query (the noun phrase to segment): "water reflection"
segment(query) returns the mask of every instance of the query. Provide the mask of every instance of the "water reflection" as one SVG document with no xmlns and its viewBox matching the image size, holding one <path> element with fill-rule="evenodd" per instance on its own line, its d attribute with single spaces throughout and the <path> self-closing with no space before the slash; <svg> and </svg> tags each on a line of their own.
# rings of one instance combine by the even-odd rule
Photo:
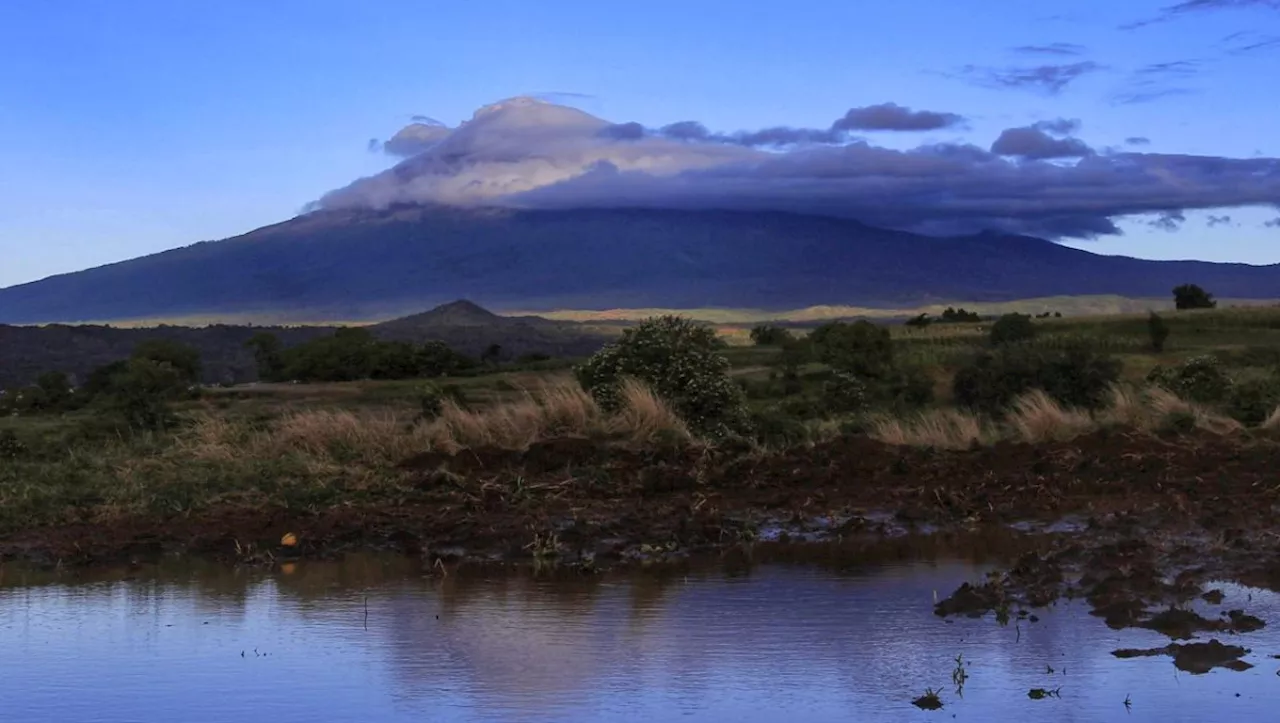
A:
<svg viewBox="0 0 1280 723">
<path fill-rule="evenodd" d="M 836 551 L 816 565 L 780 564 L 788 548 L 777 548 L 761 560 L 739 559 L 673 573 L 590 577 L 453 574 L 441 580 L 414 559 L 352 556 L 340 563 L 303 562 L 269 575 L 179 559 L 141 570 L 99 570 L 73 579 L 8 569 L 0 571 L 0 721 L 314 721 L 487 720 L 503 721 L 672 720 L 985 720 L 1009 717 L 1054 721 L 1267 719 L 1272 688 L 1280 684 L 1268 654 L 1280 649 L 1271 629 L 1230 640 L 1253 648 L 1254 670 L 1190 676 L 1176 672 L 1168 659 L 1115 660 L 1113 648 L 1162 646 L 1167 641 L 1149 631 L 1112 632 L 1081 607 L 1066 605 L 1042 615 L 1042 621 L 1001 627 L 990 620 L 945 622 L 932 615 L 932 598 L 981 575 L 987 554 L 969 549 L 964 560 L 925 550 L 927 561 L 860 564 L 865 557 Z M 945 709 L 930 714 L 909 705 L 926 687 L 941 688 Z M 1271 621 L 1280 604 L 1255 592 L 1247 607 Z M 970 663 L 962 698 L 950 683 L 958 654 Z M 1061 686 L 1061 699 L 1030 700 L 1027 690 Z M 1245 607 L 1249 591 L 1229 588 L 1227 607 Z"/>
</svg>

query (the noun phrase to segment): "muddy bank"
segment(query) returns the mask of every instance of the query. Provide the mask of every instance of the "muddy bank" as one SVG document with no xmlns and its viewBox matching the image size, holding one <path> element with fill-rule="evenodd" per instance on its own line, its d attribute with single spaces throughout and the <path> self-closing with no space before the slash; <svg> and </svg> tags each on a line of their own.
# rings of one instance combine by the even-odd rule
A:
<svg viewBox="0 0 1280 723">
<path fill-rule="evenodd" d="M 1063 568 L 1092 570 L 1096 577 L 1121 565 L 1147 583 L 1168 563 L 1230 568 L 1237 578 L 1264 585 L 1280 584 L 1280 550 L 1264 530 L 1274 514 L 1280 447 L 1270 442 L 1199 436 L 1159 438 L 1117 431 L 1044 446 L 1007 443 L 963 453 L 897 448 L 855 436 L 808 448 L 768 454 L 742 449 L 673 448 L 634 451 L 571 438 L 544 442 L 521 454 L 491 449 L 467 450 L 455 456 L 424 453 L 387 472 L 398 480 L 375 494 L 353 489 L 339 505 L 317 509 L 264 509 L 229 505 L 182 514 L 127 519 L 85 514 L 86 522 L 71 526 L 22 530 L 0 539 L 0 558 L 67 565 L 147 559 L 170 551 L 204 555 L 235 561 L 267 562 L 299 556 L 319 556 L 357 547 L 394 548 L 435 560 L 532 560 L 595 568 L 642 560 L 658 560 L 765 540 L 792 541 L 886 538 L 914 531 L 953 530 L 1077 518 L 1079 528 L 1049 562 L 1006 581 L 1002 595 L 1020 594 L 1032 606 L 1067 591 Z M 1148 554 L 1124 547 L 1125 539 L 1152 545 L 1153 531 L 1169 539 L 1167 547 Z M 1107 600 L 1108 619 L 1125 619 L 1125 600 Z M 297 545 L 281 544 L 288 532 L 296 537 Z M 1253 567 L 1240 567 L 1252 555 Z"/>
</svg>

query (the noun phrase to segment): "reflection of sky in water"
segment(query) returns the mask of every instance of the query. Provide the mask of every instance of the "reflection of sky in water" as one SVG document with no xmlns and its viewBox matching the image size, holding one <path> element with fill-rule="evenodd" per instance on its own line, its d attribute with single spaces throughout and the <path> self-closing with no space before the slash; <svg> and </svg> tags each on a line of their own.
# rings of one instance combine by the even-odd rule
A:
<svg viewBox="0 0 1280 723">
<path fill-rule="evenodd" d="M 746 578 L 711 572 L 660 579 L 649 577 L 561 582 L 512 578 L 431 580 L 384 570 L 365 560 L 344 565 L 305 564 L 290 576 L 266 577 L 207 568 L 138 581 L 0 588 L 0 721 L 62 721 L 372 721 L 464 720 L 541 721 L 631 720 L 840 721 L 853 720 L 1200 721 L 1273 719 L 1280 635 L 1270 629 L 1234 640 L 1252 648 L 1253 670 L 1193 676 L 1176 671 L 1167 657 L 1119 661 L 1109 654 L 1116 647 L 1162 647 L 1168 640 L 1148 631 L 1113 632 L 1075 603 L 1041 614 L 1041 623 L 1001 628 L 990 619 L 944 622 L 932 614 L 933 591 L 945 594 L 978 573 L 964 564 L 893 566 L 849 576 L 801 567 L 761 567 Z M 1269 620 L 1280 620 L 1277 598 L 1227 586 L 1226 608 L 1243 607 Z M 919 712 L 908 702 L 927 687 L 942 689 L 943 712 Z M 971 662 L 962 700 L 950 684 L 955 657 Z M 1060 687 L 1062 699 L 1029 701 L 1028 689 Z M 1133 696 L 1133 712 L 1123 710 L 1125 695 Z"/>
</svg>

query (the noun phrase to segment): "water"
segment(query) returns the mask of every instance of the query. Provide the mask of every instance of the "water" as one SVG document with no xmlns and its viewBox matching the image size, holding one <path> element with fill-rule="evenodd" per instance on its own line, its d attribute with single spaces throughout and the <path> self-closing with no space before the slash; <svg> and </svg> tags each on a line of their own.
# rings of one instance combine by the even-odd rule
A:
<svg viewBox="0 0 1280 723">
<path fill-rule="evenodd" d="M 639 574 L 570 580 L 528 576 L 426 576 L 420 562 L 355 556 L 340 563 L 301 563 L 270 574 L 176 560 L 151 570 L 102 570 L 75 580 L 0 568 L 0 720 L 28 722 L 381 721 L 885 721 L 1018 719 L 1028 721 L 1184 721 L 1273 719 L 1280 663 L 1280 627 L 1231 639 L 1252 649 L 1249 672 L 1218 670 L 1199 676 L 1178 672 L 1167 657 L 1119 660 L 1109 653 L 1119 647 L 1160 647 L 1169 641 L 1150 631 L 1111 631 L 1081 604 L 1065 604 L 1041 614 L 1041 622 L 1000 627 L 992 619 L 943 621 L 932 614 L 932 598 L 982 574 L 974 562 L 942 561 L 853 567 L 768 565 L 730 571 L 718 566 L 667 576 Z M 1280 605 L 1273 597 L 1229 587 L 1227 603 L 1275 621 Z M 940 690 L 945 708 L 930 713 L 910 705 L 929 686 Z M 968 664 L 963 696 L 956 695 L 951 676 L 959 653 Z M 1060 698 L 1030 700 L 1030 688 L 1060 689 Z"/>
</svg>

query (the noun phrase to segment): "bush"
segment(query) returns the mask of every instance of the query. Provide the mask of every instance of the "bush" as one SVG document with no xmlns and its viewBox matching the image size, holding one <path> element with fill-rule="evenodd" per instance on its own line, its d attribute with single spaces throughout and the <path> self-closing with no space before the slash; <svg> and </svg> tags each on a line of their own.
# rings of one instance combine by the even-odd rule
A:
<svg viewBox="0 0 1280 723">
<path fill-rule="evenodd" d="M 851 414 L 865 411 L 871 397 L 866 383 L 856 375 L 841 371 L 834 374 L 823 386 L 823 398 L 824 406 L 828 412 L 835 414 Z"/>
<path fill-rule="evenodd" d="M 16 459 L 27 453 L 27 447 L 17 437 L 14 431 L 5 429 L 7 430 L 0 430 L 0 459 L 4 459 L 11 460 Z"/>
<path fill-rule="evenodd" d="M 992 346 L 1001 346 L 1028 341 L 1036 336 L 1037 330 L 1030 316 L 1022 314 L 1012 313 L 1001 316 L 992 326 L 989 332 L 989 341 Z"/>
<path fill-rule="evenodd" d="M 912 365 L 895 367 L 880 386 L 878 398 L 883 402 L 896 410 L 913 410 L 929 405 L 935 401 L 934 381 L 924 368 Z"/>
<path fill-rule="evenodd" d="M 953 393 L 958 405 L 995 416 L 1002 416 L 1016 397 L 1039 388 L 1060 404 L 1072 407 L 1095 409 L 1105 405 L 1109 388 L 1119 380 L 1121 365 L 1118 360 L 1099 354 L 1084 346 L 1074 345 L 1060 351 L 1035 350 L 1025 347 L 1011 347 L 983 354 L 957 372 L 953 384 Z"/>
<path fill-rule="evenodd" d="M 893 368 L 893 346 L 889 330 L 867 321 L 859 321 L 854 323 L 832 322 L 820 326 L 813 331 L 810 338 L 818 358 L 836 371 L 849 373 L 864 378 L 877 379 L 885 377 Z"/>
<path fill-rule="evenodd" d="M 622 382 L 630 376 L 646 384 L 677 413 L 694 432 L 710 436 L 720 436 L 746 426 L 746 410 L 741 392 L 728 376 L 729 362 L 719 351 L 721 347 L 713 329 L 678 316 L 667 315 L 648 319 L 636 326 L 625 330 L 621 339 L 603 348 L 574 370 L 579 382 L 605 411 L 612 412 L 622 408 Z"/>
<path fill-rule="evenodd" d="M 1226 410 L 1231 417 L 1245 425 L 1256 426 L 1263 424 L 1280 405 L 1280 379 L 1272 377 L 1247 381 L 1234 386 L 1229 395 Z"/>
<path fill-rule="evenodd" d="M 922 329 L 928 327 L 933 321 L 931 317 L 926 313 L 922 313 L 909 319 L 904 323 L 906 327 L 918 328 Z"/>
<path fill-rule="evenodd" d="M 788 330 L 780 327 L 769 325 L 760 325 L 753 328 L 750 333 L 750 337 L 755 345 L 760 346 L 781 346 L 794 338 Z"/>
<path fill-rule="evenodd" d="M 172 400 L 184 395 L 188 386 L 187 371 L 180 371 L 168 363 L 144 358 L 135 358 L 126 363 L 121 371 L 112 377 L 109 389 L 103 396 L 106 409 L 119 415 L 130 427 L 153 430 L 165 428 L 173 422 L 173 416 L 168 404 Z"/>
<path fill-rule="evenodd" d="M 1147 381 L 1171 392 L 1184 399 L 1203 404 L 1215 404 L 1225 402 L 1233 391 L 1234 383 L 1217 357 L 1210 355 L 1203 355 L 1189 359 L 1175 367 L 1157 367 L 1148 374 Z"/>
<path fill-rule="evenodd" d="M 781 408 L 770 408 L 752 413 L 749 420 L 753 431 L 753 438 L 758 444 L 783 448 L 795 446 L 808 441 L 808 429 L 800 419 Z"/>
<path fill-rule="evenodd" d="M 132 355 L 133 359 L 145 360 L 170 366 L 180 379 L 190 384 L 200 383 L 202 367 L 201 358 L 198 350 L 185 344 L 167 339 L 152 339 L 141 342 L 136 346 Z"/>
<path fill-rule="evenodd" d="M 1184 284 L 1172 289 L 1175 301 L 1175 308 L 1179 310 L 1196 309 L 1207 309 L 1216 308 L 1217 304 L 1212 295 L 1196 284 Z"/>
</svg>

